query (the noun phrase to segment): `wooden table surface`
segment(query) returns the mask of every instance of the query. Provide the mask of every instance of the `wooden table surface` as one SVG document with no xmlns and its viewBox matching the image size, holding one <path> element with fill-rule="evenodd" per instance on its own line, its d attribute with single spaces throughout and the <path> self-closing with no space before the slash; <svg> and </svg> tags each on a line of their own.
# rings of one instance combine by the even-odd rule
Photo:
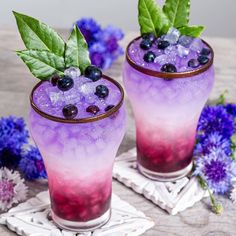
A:
<svg viewBox="0 0 236 236">
<path fill-rule="evenodd" d="M 117 181 L 113 181 L 113 191 L 122 198 L 141 210 L 155 221 L 155 226 L 144 234 L 148 236 L 200 236 L 231 236 L 236 235 L 236 205 L 227 199 L 220 197 L 217 199 L 224 205 L 224 213 L 220 216 L 213 214 L 209 209 L 209 199 L 205 199 L 186 210 L 175 216 L 171 216 L 161 209 L 157 207 L 151 202 L 140 195 L 135 193 Z M 18 34 L 12 30 L 8 29 L 0 29 L 0 116 L 6 116 L 12 114 L 18 116 L 23 116 L 27 121 L 27 114 L 29 106 L 28 96 L 33 86 L 37 81 L 32 76 L 20 59 L 15 54 L 14 50 L 25 49 Z M 222 38 L 207 38 L 206 40 L 211 44 L 215 52 L 215 60 L 216 82 L 210 98 L 215 100 L 224 90 L 228 90 L 228 99 L 232 101 L 236 102 L 236 39 Z M 135 146 L 135 139 L 134 124 L 131 111 L 129 104 L 126 99 L 127 107 L 127 113 L 129 114 L 127 132 L 119 151 L 121 153 Z M 105 73 L 121 81 L 121 76 L 123 57 L 122 57 Z M 47 183 L 36 182 L 26 183 L 29 187 L 29 198 L 41 191 L 47 189 Z M 125 47 L 129 41 L 139 33 L 128 33 L 121 44 Z M 13 236 L 14 234 L 4 227 L 0 225 L 0 236 Z M 59 30 L 66 39 L 68 33 L 64 30 Z"/>
</svg>

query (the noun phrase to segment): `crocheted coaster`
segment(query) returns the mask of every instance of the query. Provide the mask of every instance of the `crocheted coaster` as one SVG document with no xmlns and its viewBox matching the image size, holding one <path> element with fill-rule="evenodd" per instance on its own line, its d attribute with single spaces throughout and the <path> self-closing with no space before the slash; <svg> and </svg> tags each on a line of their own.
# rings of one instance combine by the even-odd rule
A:
<svg viewBox="0 0 236 236">
<path fill-rule="evenodd" d="M 154 223 L 151 219 L 145 216 L 142 212 L 137 210 L 133 206 L 121 199 L 115 194 L 112 195 L 112 213 L 110 221 L 106 224 L 100 228 L 92 232 L 81 233 L 77 233 L 64 230 L 60 230 L 47 216 L 50 211 L 50 203 L 48 191 L 45 191 L 40 193 L 35 197 L 28 200 L 11 209 L 6 213 L 0 215 L 0 224 L 6 225 L 10 230 L 15 232 L 19 235 L 28 236 L 91 236 L 95 235 L 104 236 L 110 236 L 114 235 L 125 236 L 130 235 L 134 236 L 143 234 L 147 230 L 153 227 Z"/>
<path fill-rule="evenodd" d="M 137 169 L 136 160 L 136 147 L 117 157 L 116 160 L 113 171 L 113 177 L 122 183 L 136 192 L 143 195 L 146 198 L 150 200 L 157 205 L 168 212 L 170 214 L 174 215 L 181 211 L 185 210 L 187 208 L 192 206 L 199 201 L 204 197 L 208 196 L 208 192 L 202 189 L 195 177 L 185 177 L 181 179 L 174 182 L 160 182 L 149 179 L 141 174 Z"/>
</svg>

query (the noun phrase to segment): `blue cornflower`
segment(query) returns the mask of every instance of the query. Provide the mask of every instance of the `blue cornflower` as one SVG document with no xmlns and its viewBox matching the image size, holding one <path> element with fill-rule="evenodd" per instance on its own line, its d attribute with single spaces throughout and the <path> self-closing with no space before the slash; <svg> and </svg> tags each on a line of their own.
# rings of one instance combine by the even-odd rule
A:
<svg viewBox="0 0 236 236">
<path fill-rule="evenodd" d="M 225 139 L 222 135 L 216 132 L 215 132 L 207 135 L 198 139 L 198 142 L 195 147 L 194 154 L 195 155 L 203 155 L 210 154 L 212 150 L 213 151 L 218 149 L 223 151 L 226 155 L 230 156 L 232 153 L 231 147 L 231 143 L 229 139 Z"/>
<path fill-rule="evenodd" d="M 224 106 L 227 112 L 228 113 L 234 117 L 235 119 L 236 117 L 236 104 L 230 103 L 229 103 L 225 105 Z"/>
<path fill-rule="evenodd" d="M 234 168 L 235 166 L 235 161 L 233 161 L 230 157 L 226 155 L 224 151 L 218 149 L 214 149 L 208 154 L 200 156 L 195 160 L 195 168 L 194 175 L 198 175 L 199 176 L 205 180 L 208 186 L 214 193 L 223 194 L 229 191 L 231 186 L 232 186 L 232 180 L 236 175 Z"/>
<path fill-rule="evenodd" d="M 11 168 L 16 168 L 18 164 L 21 157 L 20 153 L 21 151 L 22 146 L 26 144 L 28 142 L 29 134 L 27 130 L 26 131 L 26 126 L 23 118 L 19 118 L 12 116 L 11 116 L 4 118 L 2 117 L 0 120 L 0 167 L 5 166 Z"/>
<path fill-rule="evenodd" d="M 228 114 L 226 110 L 222 105 L 217 105 L 219 106 L 208 106 L 204 108 L 200 117 L 197 130 L 198 130 L 198 136 L 201 137 L 209 134 L 210 133 L 216 132 L 221 134 L 224 138 L 228 139 L 229 138 L 233 135 L 235 130 L 234 125 L 234 120 L 232 115 Z"/>
<path fill-rule="evenodd" d="M 92 18 L 83 18 L 75 22 L 75 23 L 79 28 L 89 46 L 94 43 L 97 39 L 97 35 L 101 30 L 101 28 L 99 24 Z"/>
<path fill-rule="evenodd" d="M 26 179 L 31 180 L 41 178 L 46 178 L 47 176 L 43 160 L 39 151 L 37 147 L 31 146 L 30 145 L 28 149 L 23 151 L 22 154 L 22 158 L 19 164 L 19 169 L 24 175 Z"/>
</svg>

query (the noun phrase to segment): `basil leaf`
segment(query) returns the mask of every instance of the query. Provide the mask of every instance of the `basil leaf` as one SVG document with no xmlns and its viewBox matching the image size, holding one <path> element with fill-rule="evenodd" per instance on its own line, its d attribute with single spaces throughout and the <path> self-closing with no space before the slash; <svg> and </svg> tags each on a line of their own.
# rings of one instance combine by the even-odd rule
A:
<svg viewBox="0 0 236 236">
<path fill-rule="evenodd" d="M 51 28 L 45 24 L 29 16 L 24 15 L 16 12 L 13 12 L 14 16 L 15 16 L 19 31 L 21 35 L 23 41 L 27 49 L 44 50 L 51 52 L 59 56 L 63 56 L 64 54 L 65 48 L 65 44 L 62 38 Z"/>
<path fill-rule="evenodd" d="M 63 57 L 60 57 L 52 53 L 47 51 L 31 50 L 24 50 L 22 51 L 17 51 L 17 55 L 22 59 L 34 76 L 40 79 L 45 80 L 46 80 L 54 74 L 63 75 L 64 68 L 65 66 Z"/>
<path fill-rule="evenodd" d="M 191 26 L 186 26 L 179 28 L 178 29 L 182 35 L 184 35 L 194 37 L 200 37 L 201 34 L 204 30 L 204 26 L 200 26 L 195 25 Z"/>
<path fill-rule="evenodd" d="M 167 17 L 164 13 L 162 9 L 157 4 L 154 0 L 139 0 L 138 7 L 138 17 L 141 33 L 141 34 L 153 32 L 156 36 L 157 37 L 167 32 L 170 26 L 170 23 Z"/>
<path fill-rule="evenodd" d="M 164 6 L 163 5 L 163 10 L 170 22 L 173 27 L 177 28 L 188 25 L 189 21 L 190 7 L 190 0 L 166 0 Z"/>
<path fill-rule="evenodd" d="M 67 68 L 72 66 L 77 67 L 79 67 L 82 73 L 84 72 L 85 68 L 91 64 L 89 56 L 89 53 L 87 44 L 82 34 L 77 26 L 75 25 L 73 29 L 66 45 L 65 57 L 65 61 L 66 65 Z"/>
</svg>

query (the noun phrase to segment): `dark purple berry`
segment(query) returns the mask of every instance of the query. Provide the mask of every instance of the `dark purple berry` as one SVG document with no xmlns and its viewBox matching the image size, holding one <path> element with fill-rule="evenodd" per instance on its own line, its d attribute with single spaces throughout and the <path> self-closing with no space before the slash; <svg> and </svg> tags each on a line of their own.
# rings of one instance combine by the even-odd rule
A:
<svg viewBox="0 0 236 236">
<path fill-rule="evenodd" d="M 85 77 L 89 78 L 90 79 L 94 82 L 99 80 L 100 78 L 101 80 L 102 75 L 102 71 L 97 67 L 92 65 L 90 66 L 89 66 L 86 68 L 84 73 Z"/>
<path fill-rule="evenodd" d="M 113 105 L 109 105 L 105 108 L 105 112 L 109 111 L 110 110 L 115 106 Z"/>
<path fill-rule="evenodd" d="M 200 53 L 200 55 L 207 56 L 211 53 L 211 50 L 208 48 L 203 48 Z"/>
<path fill-rule="evenodd" d="M 67 76 L 65 76 L 63 77 L 58 79 L 57 84 L 58 89 L 60 89 L 62 91 L 67 91 L 71 89 L 74 85 L 74 83 L 73 79 Z"/>
<path fill-rule="evenodd" d="M 154 34 L 152 33 L 146 33 L 142 35 L 142 39 L 146 40 L 146 39 L 151 41 L 152 44 L 154 42 L 156 38 Z"/>
<path fill-rule="evenodd" d="M 158 49 L 163 49 L 167 48 L 170 44 L 168 41 L 162 40 L 160 41 L 159 41 L 157 45 Z"/>
<path fill-rule="evenodd" d="M 75 118 L 78 113 L 78 109 L 75 105 L 69 104 L 70 105 L 66 105 L 63 109 L 62 111 L 65 118 L 67 119 L 71 119 Z"/>
<path fill-rule="evenodd" d="M 86 112 L 92 113 L 92 114 L 96 115 L 100 110 L 98 106 L 95 105 L 91 105 L 87 107 Z"/>
<path fill-rule="evenodd" d="M 166 63 L 168 64 L 164 64 L 161 68 L 161 71 L 164 72 L 169 73 L 173 73 L 177 72 L 177 71 L 176 67 L 172 64 L 170 63 Z"/>
<path fill-rule="evenodd" d="M 207 56 L 200 55 L 198 58 L 198 62 L 202 65 L 204 65 L 208 63 L 209 59 Z"/>
<path fill-rule="evenodd" d="M 188 67 L 195 68 L 197 68 L 200 64 L 198 60 L 196 59 L 190 59 L 188 62 Z"/>
<path fill-rule="evenodd" d="M 148 51 L 150 52 L 145 53 L 143 58 L 144 60 L 144 61 L 149 63 L 154 62 L 154 61 L 156 57 L 156 56 L 152 51 Z"/>
<path fill-rule="evenodd" d="M 51 85 L 52 84 L 54 86 L 56 86 L 58 81 L 60 78 L 60 76 L 56 74 L 54 75 L 50 78 Z"/>
<path fill-rule="evenodd" d="M 98 85 L 96 88 L 95 95 L 96 95 L 100 98 L 104 98 L 108 96 L 109 92 L 108 88 L 104 85 Z"/>
<path fill-rule="evenodd" d="M 140 44 L 140 48 L 144 49 L 142 50 L 147 50 L 151 48 L 152 46 L 152 42 L 148 39 L 143 39 Z"/>
</svg>

